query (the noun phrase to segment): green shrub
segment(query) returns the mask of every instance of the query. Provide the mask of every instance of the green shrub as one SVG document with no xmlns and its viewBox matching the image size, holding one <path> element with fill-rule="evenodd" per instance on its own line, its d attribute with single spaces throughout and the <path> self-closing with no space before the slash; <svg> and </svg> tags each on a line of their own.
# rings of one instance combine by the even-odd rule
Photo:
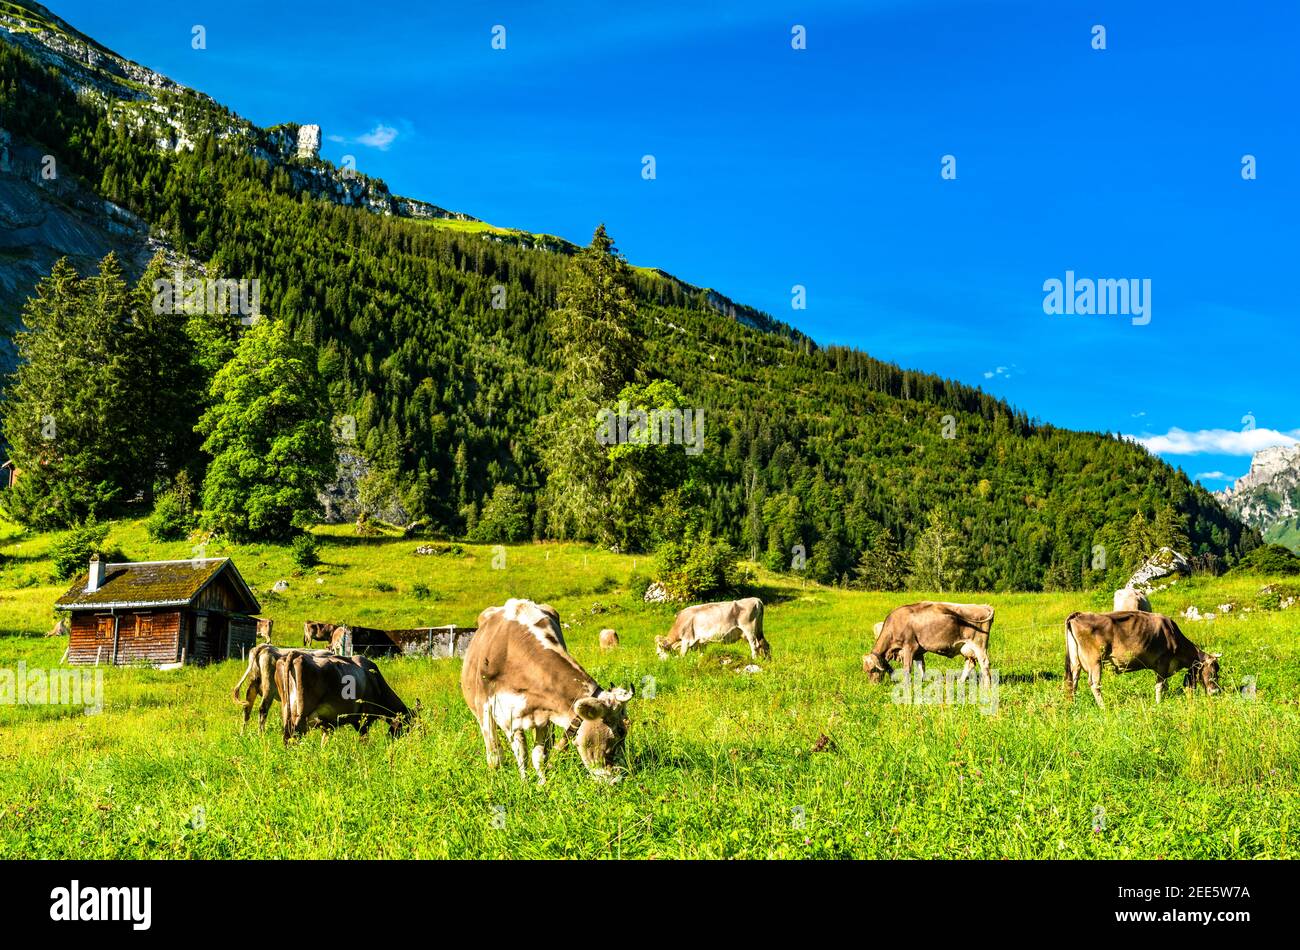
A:
<svg viewBox="0 0 1300 950">
<path fill-rule="evenodd" d="M 431 590 L 427 584 L 417 582 L 412 587 L 412 595 L 417 599 L 423 600 L 430 599 L 433 595 Z"/>
<path fill-rule="evenodd" d="M 1261 589 L 1257 602 L 1257 607 L 1262 610 L 1273 611 L 1283 609 L 1283 603 L 1293 602 L 1300 597 L 1300 589 L 1287 585 L 1271 584 Z"/>
<path fill-rule="evenodd" d="M 305 570 L 320 564 L 319 547 L 317 539 L 310 533 L 304 533 L 299 535 L 293 540 L 291 548 L 291 555 L 294 562 L 298 567 Z"/>
<path fill-rule="evenodd" d="M 470 540 L 483 542 L 513 542 L 527 538 L 531 531 L 528 496 L 512 485 L 502 483 L 496 486 L 491 497 L 486 501 L 476 523 L 469 532 Z"/>
<path fill-rule="evenodd" d="M 180 540 L 188 535 L 194 526 L 194 518 L 192 513 L 186 509 L 181 498 L 174 493 L 169 492 L 160 496 L 156 502 L 152 513 L 146 523 L 146 532 L 151 540 L 159 542 Z"/>
<path fill-rule="evenodd" d="M 656 580 L 663 585 L 669 598 L 676 602 L 694 601 L 735 588 L 740 581 L 736 553 L 726 541 L 706 535 L 698 539 L 664 543 L 656 553 Z"/>
<path fill-rule="evenodd" d="M 635 600 L 640 601 L 644 600 L 645 594 L 653 580 L 649 575 L 638 572 L 629 577 L 628 588 Z"/>
<path fill-rule="evenodd" d="M 1295 575 L 1300 573 L 1300 557 L 1280 544 L 1268 544 L 1250 551 L 1233 569 L 1233 573 L 1275 576 Z"/>
<path fill-rule="evenodd" d="M 90 519 L 59 536 L 51 545 L 51 558 L 53 562 L 55 578 L 59 580 L 68 580 L 87 569 L 91 557 L 98 553 L 104 558 L 110 553 L 103 548 L 110 527 Z"/>
</svg>

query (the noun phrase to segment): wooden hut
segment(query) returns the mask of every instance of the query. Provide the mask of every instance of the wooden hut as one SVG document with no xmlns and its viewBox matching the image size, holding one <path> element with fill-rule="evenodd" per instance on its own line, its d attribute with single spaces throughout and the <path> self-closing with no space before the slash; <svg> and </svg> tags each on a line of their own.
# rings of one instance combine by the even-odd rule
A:
<svg viewBox="0 0 1300 950">
<path fill-rule="evenodd" d="M 256 642 L 260 605 L 230 558 L 150 562 L 104 563 L 97 556 L 90 561 L 89 569 L 54 606 L 70 615 L 68 662 L 74 665 L 141 663 L 160 666 L 241 658 Z"/>
</svg>

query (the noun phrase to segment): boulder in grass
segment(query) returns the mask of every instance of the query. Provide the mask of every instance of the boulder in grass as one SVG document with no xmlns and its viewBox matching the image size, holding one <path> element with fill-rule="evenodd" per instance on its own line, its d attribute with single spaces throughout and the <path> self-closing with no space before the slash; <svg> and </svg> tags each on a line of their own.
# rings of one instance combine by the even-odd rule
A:
<svg viewBox="0 0 1300 950">
<path fill-rule="evenodd" d="M 599 636 L 599 644 L 602 650 L 608 650 L 617 648 L 620 642 L 618 635 L 615 630 L 606 628 L 600 631 Z"/>
<path fill-rule="evenodd" d="M 1149 592 L 1157 581 L 1173 575 L 1191 575 L 1191 563 L 1185 556 L 1168 547 L 1162 547 L 1154 554 L 1134 573 L 1125 586 L 1140 592 Z"/>
<path fill-rule="evenodd" d="M 643 598 L 645 603 L 667 603 L 669 599 L 668 593 L 664 585 L 658 582 L 654 582 L 647 587 Z"/>
</svg>

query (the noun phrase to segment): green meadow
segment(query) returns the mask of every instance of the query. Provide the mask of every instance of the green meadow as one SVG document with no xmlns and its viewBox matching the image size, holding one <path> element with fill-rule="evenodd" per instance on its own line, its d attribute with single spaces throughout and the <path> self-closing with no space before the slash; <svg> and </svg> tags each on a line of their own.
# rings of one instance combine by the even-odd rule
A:
<svg viewBox="0 0 1300 950">
<path fill-rule="evenodd" d="M 1251 611 L 1264 578 L 1187 579 L 1153 597 L 1154 609 L 1173 615 L 1192 603 L 1203 611 L 1232 600 L 1240 607 L 1215 621 L 1180 624 L 1199 646 L 1224 653 L 1223 695 L 1173 693 L 1156 708 L 1152 674 L 1104 675 L 1105 710 L 1096 708 L 1085 688 L 1073 705 L 1063 696 L 1063 619 L 1074 609 L 1108 609 L 1109 594 L 948 594 L 944 599 L 988 601 L 999 611 L 990 642 L 997 690 L 968 702 L 898 703 L 893 686 L 872 686 L 860 670 L 874 624 L 893 606 L 925 596 L 846 591 L 759 572 L 773 657 L 752 674 L 740 643 L 665 662 L 656 659 L 652 639 L 670 626 L 672 608 L 639 604 L 629 590 L 648 562 L 579 545 L 525 544 L 498 550 L 477 544 L 417 557 L 418 539 L 355 537 L 350 527 L 320 529 L 322 565 L 297 572 L 284 547 L 208 545 L 207 556 L 231 555 L 275 622 L 275 642 L 300 645 L 304 619 L 393 627 L 472 622 L 480 610 L 514 595 L 551 602 L 561 611 L 571 652 L 604 684 L 633 684 L 627 782 L 608 788 L 586 778 L 573 748 L 554 756 L 547 786 L 521 781 L 512 766 L 490 774 L 472 716 L 459 695 L 460 660 L 381 659 L 384 674 L 407 703 L 422 702 L 418 724 L 404 736 L 313 733 L 286 748 L 276 730 L 243 732 L 231 689 L 244 671 L 239 661 L 173 671 L 103 669 L 103 711 L 51 705 L 0 705 L 0 858 L 552 857 L 1300 858 L 1300 609 Z M 67 642 L 50 636 L 53 602 L 68 586 L 50 581 L 50 537 L 0 526 L 0 669 L 56 668 Z M 139 522 L 117 522 L 108 542 L 133 560 L 191 557 L 189 544 L 151 544 Z M 604 626 L 618 630 L 621 648 L 601 653 L 595 640 Z M 930 671 L 957 671 L 959 662 L 930 657 Z"/>
</svg>

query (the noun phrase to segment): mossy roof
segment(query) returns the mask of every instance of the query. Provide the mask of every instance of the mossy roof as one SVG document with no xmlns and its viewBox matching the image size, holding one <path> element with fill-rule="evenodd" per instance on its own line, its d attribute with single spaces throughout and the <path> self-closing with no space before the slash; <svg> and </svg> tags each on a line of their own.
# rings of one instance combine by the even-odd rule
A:
<svg viewBox="0 0 1300 950">
<path fill-rule="evenodd" d="M 225 575 L 241 601 L 239 608 L 250 615 L 260 612 L 260 604 L 229 558 L 169 561 L 112 563 L 106 565 L 104 582 L 95 592 L 87 592 L 88 571 L 79 575 L 67 593 L 56 601 L 56 609 L 63 610 L 188 606 L 196 600 L 200 593 L 219 577 Z"/>
</svg>

